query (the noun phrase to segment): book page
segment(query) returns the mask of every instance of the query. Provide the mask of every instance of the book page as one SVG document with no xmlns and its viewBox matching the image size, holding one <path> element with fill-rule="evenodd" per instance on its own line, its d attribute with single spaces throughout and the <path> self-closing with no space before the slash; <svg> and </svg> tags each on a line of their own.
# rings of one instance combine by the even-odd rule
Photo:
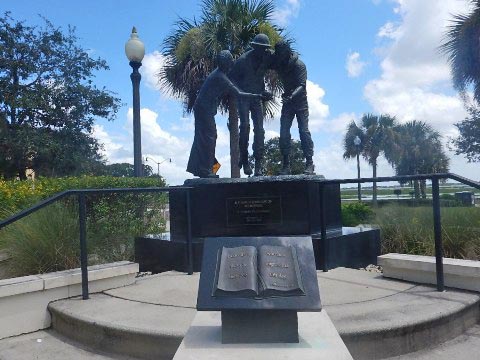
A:
<svg viewBox="0 0 480 360">
<path fill-rule="evenodd" d="M 216 285 L 213 296 L 243 296 L 254 297 L 258 294 L 257 277 L 257 252 L 255 247 L 251 246 L 242 246 L 240 247 L 231 248 L 223 247 L 221 250 L 221 255 L 219 258 L 220 264 L 217 264 L 217 278 Z"/>
<path fill-rule="evenodd" d="M 276 246 L 262 245 L 259 250 L 259 262 L 258 267 L 260 275 L 261 295 L 266 296 L 284 296 L 305 295 L 301 279 L 295 248 L 291 246 Z"/>
</svg>

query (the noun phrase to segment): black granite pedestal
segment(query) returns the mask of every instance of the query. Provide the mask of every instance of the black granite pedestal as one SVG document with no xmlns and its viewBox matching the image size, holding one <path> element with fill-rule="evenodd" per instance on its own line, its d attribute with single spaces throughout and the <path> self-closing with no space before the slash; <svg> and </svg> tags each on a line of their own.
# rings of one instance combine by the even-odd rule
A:
<svg viewBox="0 0 480 360">
<path fill-rule="evenodd" d="M 193 179 L 185 181 L 184 186 L 192 187 L 191 194 L 191 204 L 192 234 L 193 238 L 224 236 L 316 235 L 321 233 L 321 211 L 325 213 L 325 223 L 327 230 L 341 229 L 341 215 L 340 188 L 338 184 L 322 185 L 323 176 L 314 176 L 297 175 L 291 176 L 257 177 L 233 179 Z M 185 195 L 172 191 L 170 195 L 171 241 L 186 241 L 186 217 Z M 321 207 L 321 188 L 323 192 L 325 208 Z"/>
<path fill-rule="evenodd" d="M 297 311 L 291 310 L 221 310 L 222 334 L 222 343 L 226 344 L 259 343 L 299 343 Z"/>
<path fill-rule="evenodd" d="M 376 264 L 376 258 L 380 253 L 380 235 L 378 229 L 342 228 L 340 189 L 339 184 L 322 184 L 323 176 L 313 176 L 297 175 L 292 176 L 258 177 L 235 179 L 196 179 L 186 180 L 184 185 L 192 188 L 190 197 L 192 245 L 194 271 L 199 271 L 201 267 L 203 240 L 208 237 L 237 236 L 285 236 L 306 235 L 312 237 L 317 269 L 329 269 L 341 266 L 355 268 L 364 267 L 370 264 Z M 187 267 L 187 210 L 185 194 L 178 192 L 170 192 L 170 232 L 168 237 L 145 236 L 137 238 L 135 242 L 136 261 L 140 263 L 140 271 L 160 272 L 170 270 L 186 271 Z M 326 235 L 322 240 L 321 233 L 322 212 L 324 215 Z"/>
</svg>

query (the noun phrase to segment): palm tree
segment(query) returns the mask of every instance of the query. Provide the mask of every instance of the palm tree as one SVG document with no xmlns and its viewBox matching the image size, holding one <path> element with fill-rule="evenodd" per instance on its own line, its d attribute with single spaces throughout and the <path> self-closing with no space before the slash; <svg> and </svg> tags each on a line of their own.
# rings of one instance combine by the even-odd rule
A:
<svg viewBox="0 0 480 360">
<path fill-rule="evenodd" d="M 281 30 L 273 25 L 269 21 L 273 13 L 274 5 L 272 0 L 202 0 L 202 14 L 199 22 L 191 21 L 181 18 L 176 23 L 172 32 L 163 42 L 163 53 L 167 59 L 165 67 L 160 71 L 159 76 L 160 83 L 164 89 L 183 100 L 185 112 L 191 112 L 199 89 L 207 76 L 216 67 L 216 54 L 223 49 L 228 49 L 236 59 L 249 47 L 250 42 L 257 33 L 264 33 L 268 35 L 273 46 L 281 37 Z M 235 100 L 226 98 L 223 102 L 223 110 L 228 110 L 229 115 L 228 124 L 230 135 L 231 177 L 240 177 L 238 139 L 238 117 Z M 279 93 L 279 82 L 274 73 L 270 72 L 267 78 L 267 87 L 275 94 Z"/>
<path fill-rule="evenodd" d="M 471 13 L 466 15 L 462 14 L 457 14 L 453 16 L 452 22 L 446 35 L 446 39 L 440 48 L 447 56 L 451 67 L 454 87 L 459 90 L 464 99 L 467 100 L 466 91 L 469 85 L 473 85 L 473 94 L 475 102 L 480 103 L 480 0 L 471 0 L 473 7 Z"/>
<path fill-rule="evenodd" d="M 378 157 L 383 153 L 388 162 L 393 163 L 395 158 L 395 153 L 394 148 L 396 141 L 396 134 L 394 129 L 395 123 L 395 118 L 386 114 L 380 115 L 366 114 L 361 117 L 361 124 L 359 128 L 353 120 L 349 125 L 343 142 L 344 148 L 344 159 L 355 158 L 358 150 L 355 146 L 353 141 L 356 136 L 360 137 L 362 147 L 360 151 L 365 160 L 372 166 L 373 170 L 372 177 L 377 178 L 377 173 Z M 377 206 L 377 185 L 375 181 L 373 184 L 373 190 L 372 205 Z"/>
<path fill-rule="evenodd" d="M 414 120 L 398 126 L 397 125 L 396 131 L 399 135 L 396 154 L 395 165 L 395 170 L 397 175 L 413 175 L 429 173 L 448 172 L 449 166 L 449 159 L 444 151 L 441 141 L 441 135 L 430 126 L 424 122 Z M 422 181 L 414 181 L 414 186 L 415 198 L 421 197 L 426 198 L 426 183 L 423 179 Z"/>
</svg>

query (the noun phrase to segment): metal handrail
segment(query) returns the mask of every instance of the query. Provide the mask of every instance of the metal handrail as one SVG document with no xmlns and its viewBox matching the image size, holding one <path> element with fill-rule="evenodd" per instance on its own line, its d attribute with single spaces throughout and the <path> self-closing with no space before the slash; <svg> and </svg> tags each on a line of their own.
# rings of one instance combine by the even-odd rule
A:
<svg viewBox="0 0 480 360">
<path fill-rule="evenodd" d="M 96 189 L 77 189 L 64 191 L 40 202 L 35 205 L 16 214 L 0 222 L 0 230 L 4 227 L 27 216 L 28 215 L 66 197 L 75 195 L 78 197 L 79 215 L 80 260 L 81 275 L 82 281 L 82 298 L 85 300 L 89 298 L 88 281 L 88 264 L 87 243 L 86 220 L 86 195 L 97 194 L 130 193 L 162 193 L 174 191 L 181 191 L 185 192 L 186 200 L 187 228 L 187 237 L 186 252 L 188 264 L 187 265 L 187 271 L 189 275 L 193 274 L 193 263 L 192 242 L 191 229 L 190 206 L 190 191 L 191 187 L 178 186 L 172 187 L 159 187 L 137 188 L 118 188 Z"/>
<path fill-rule="evenodd" d="M 67 196 L 78 195 L 82 193 L 85 194 L 96 194 L 119 193 L 135 193 L 158 192 L 168 192 L 174 190 L 186 190 L 191 189 L 191 187 L 177 186 L 175 187 L 159 187 L 137 188 L 117 188 L 95 189 L 81 189 L 67 190 L 59 193 L 51 197 L 41 201 L 35 205 L 20 212 L 4 220 L 0 221 L 0 229 L 30 214 Z"/>
<path fill-rule="evenodd" d="M 364 183 L 393 182 L 404 182 L 416 180 L 432 180 L 432 201 L 433 217 L 434 233 L 435 249 L 436 267 L 437 291 L 444 291 L 443 251 L 441 228 L 440 197 L 439 194 L 439 179 L 452 179 L 480 190 L 480 183 L 466 178 L 453 173 L 435 173 L 433 174 L 423 174 L 385 177 L 369 178 L 317 180 L 321 186 L 321 194 L 323 193 L 324 185 L 333 184 Z M 324 266 L 324 271 L 328 271 L 328 263 L 327 250 L 325 247 L 323 256 Z M 327 244 L 325 227 L 323 220 L 321 226 L 322 230 L 321 235 L 322 243 Z M 324 196 L 321 195 L 322 209 L 325 209 Z M 322 211 L 322 220 L 324 215 Z"/>
<path fill-rule="evenodd" d="M 87 189 L 67 190 L 41 201 L 35 205 L 12 216 L 0 222 L 0 229 L 67 196 L 77 195 L 79 208 L 80 242 L 80 254 L 82 278 L 82 299 L 88 299 L 89 295 L 88 290 L 87 251 L 86 220 L 86 207 L 85 196 L 92 194 L 125 193 L 138 193 L 184 191 L 187 219 L 187 242 L 186 246 L 187 258 L 187 271 L 190 276 L 193 272 L 193 260 L 190 191 L 193 187 L 179 186 L 167 187 L 131 188 Z M 435 174 L 424 174 L 384 177 L 348 179 L 328 179 L 316 180 L 321 185 L 320 200 L 323 210 L 325 206 L 325 200 L 324 191 L 325 185 L 335 184 L 393 182 L 404 182 L 416 180 L 432 180 L 432 203 L 434 222 L 434 231 L 436 266 L 437 291 L 444 291 L 443 252 L 441 233 L 440 201 L 439 194 L 439 179 L 452 179 L 480 190 L 480 183 L 452 173 L 437 173 Z M 321 211 L 321 235 L 322 241 L 325 246 L 323 250 L 324 256 L 324 271 L 328 271 L 325 213 Z"/>
</svg>

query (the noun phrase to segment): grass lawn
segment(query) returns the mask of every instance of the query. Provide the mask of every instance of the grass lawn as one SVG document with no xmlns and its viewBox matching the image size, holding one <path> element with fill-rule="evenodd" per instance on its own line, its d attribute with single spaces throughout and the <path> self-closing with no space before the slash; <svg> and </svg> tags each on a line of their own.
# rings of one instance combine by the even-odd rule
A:
<svg viewBox="0 0 480 360">
<path fill-rule="evenodd" d="M 476 196 L 480 196 L 480 190 L 471 187 L 456 183 L 448 183 L 440 185 L 440 194 L 453 194 L 456 192 L 468 191 L 475 192 Z M 394 189 L 400 189 L 402 197 L 408 196 L 409 198 L 409 193 L 413 191 L 413 186 L 406 186 L 402 187 L 398 186 L 381 187 L 379 186 L 377 192 L 378 196 L 391 196 L 395 197 L 395 194 L 393 193 Z M 352 199 L 357 198 L 357 187 L 341 188 L 341 195 L 342 199 Z M 363 196 L 372 197 L 372 186 L 362 186 L 361 192 Z M 431 186 L 427 184 L 427 194 L 431 194 Z"/>
</svg>

